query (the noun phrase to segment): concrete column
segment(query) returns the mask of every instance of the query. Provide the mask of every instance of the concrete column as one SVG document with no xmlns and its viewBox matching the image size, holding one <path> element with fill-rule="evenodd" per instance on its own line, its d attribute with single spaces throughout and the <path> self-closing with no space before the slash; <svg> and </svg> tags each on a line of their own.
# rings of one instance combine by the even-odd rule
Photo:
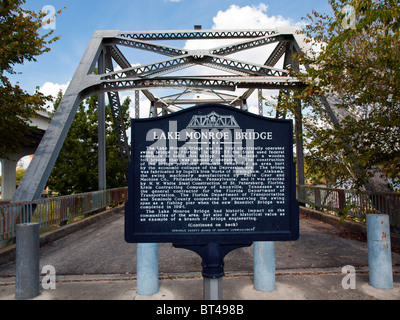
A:
<svg viewBox="0 0 400 320">
<path fill-rule="evenodd" d="M 391 250 L 390 231 L 389 216 L 384 214 L 367 214 L 367 234 L 368 252 L 369 274 L 369 281 L 371 286 L 381 289 L 393 289 L 393 276 L 392 265 Z"/>
<path fill-rule="evenodd" d="M 275 242 L 254 242 L 253 246 L 254 248 L 254 289 L 260 291 L 274 291 L 276 287 L 275 284 Z"/>
<path fill-rule="evenodd" d="M 31 299 L 39 295 L 39 223 L 28 223 L 17 225 L 16 230 L 16 275 L 15 298 L 18 299 Z"/>
<path fill-rule="evenodd" d="M 1 165 L 2 170 L 1 189 L 1 200 L 11 200 L 16 190 L 16 169 L 17 161 L 15 160 L 1 159 L 2 167 Z"/>
</svg>

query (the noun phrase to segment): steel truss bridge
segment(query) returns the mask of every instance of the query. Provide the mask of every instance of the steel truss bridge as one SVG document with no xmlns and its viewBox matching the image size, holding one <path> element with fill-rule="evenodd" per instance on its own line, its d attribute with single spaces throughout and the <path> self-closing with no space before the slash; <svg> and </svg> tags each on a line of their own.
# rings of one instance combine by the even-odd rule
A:
<svg viewBox="0 0 400 320">
<path fill-rule="evenodd" d="M 11 202 L 39 200 L 81 101 L 90 95 L 98 94 L 99 125 L 99 190 L 105 190 L 105 112 L 106 96 L 111 107 L 115 129 L 118 135 L 120 154 L 122 158 L 129 159 L 129 149 L 127 136 L 122 117 L 120 92 L 126 90 L 135 92 L 136 117 L 139 117 L 139 92 L 147 98 L 151 104 L 149 117 L 168 113 L 181 109 L 185 105 L 194 105 L 208 102 L 221 103 L 246 110 L 249 97 L 254 93 L 263 89 L 290 90 L 301 88 L 303 84 L 297 79 L 290 76 L 289 70 L 297 67 L 293 59 L 293 54 L 300 52 L 299 37 L 293 29 L 243 30 L 194 30 L 184 31 L 137 32 L 105 31 L 95 31 L 80 63 L 46 132 L 18 189 Z M 220 46 L 191 50 L 174 46 L 179 40 L 217 42 Z M 137 65 L 129 60 L 133 53 L 138 51 L 152 55 L 162 55 L 163 59 L 155 62 Z M 257 61 L 249 61 L 238 58 L 243 52 L 257 48 Z M 174 90 L 179 92 L 160 97 L 154 93 L 154 89 L 163 89 Z M 261 115 L 263 104 L 259 98 L 258 105 Z M 206 74 L 204 70 L 213 71 Z M 200 73 L 198 67 L 203 67 Z"/>
</svg>

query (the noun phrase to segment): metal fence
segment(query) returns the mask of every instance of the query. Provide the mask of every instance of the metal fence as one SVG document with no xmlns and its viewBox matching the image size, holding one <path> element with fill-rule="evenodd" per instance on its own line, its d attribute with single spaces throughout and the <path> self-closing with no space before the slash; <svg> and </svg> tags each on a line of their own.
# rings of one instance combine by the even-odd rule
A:
<svg viewBox="0 0 400 320">
<path fill-rule="evenodd" d="M 400 229 L 400 193 L 384 193 L 361 191 L 349 190 L 332 188 L 300 185 L 302 186 L 297 186 L 297 197 L 298 201 L 320 211 L 324 210 L 335 213 L 340 216 L 345 215 L 350 215 L 358 218 L 365 219 L 366 214 L 388 214 L 392 228 L 398 232 Z"/>
<path fill-rule="evenodd" d="M 127 201 L 128 197 L 128 187 L 124 188 L 114 189 L 60 197 L 39 199 L 32 202 L 12 203 L 0 205 L 0 248 L 2 243 L 9 242 L 15 237 L 16 225 L 22 223 L 35 222 L 39 223 L 41 229 L 45 227 L 57 224 L 63 225 L 69 220 L 83 215 L 87 215 L 94 212 L 107 207 L 111 207 Z"/>
</svg>

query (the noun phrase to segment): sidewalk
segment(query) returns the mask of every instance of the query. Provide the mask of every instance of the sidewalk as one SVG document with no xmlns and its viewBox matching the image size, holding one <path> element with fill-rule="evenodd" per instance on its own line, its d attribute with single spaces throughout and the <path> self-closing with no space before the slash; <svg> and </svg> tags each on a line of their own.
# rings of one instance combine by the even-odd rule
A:
<svg viewBox="0 0 400 320">
<path fill-rule="evenodd" d="M 394 278 L 394 288 L 389 290 L 372 288 L 368 283 L 368 271 L 362 268 L 356 270 L 356 289 L 343 289 L 342 280 L 345 275 L 338 269 L 320 269 L 282 270 L 278 271 L 276 277 L 276 290 L 271 292 L 261 292 L 253 289 L 253 276 L 239 273 L 227 274 L 223 280 L 223 300 L 230 300 L 400 300 L 400 270 L 397 266 Z M 131 275 L 89 275 L 57 276 L 56 290 L 46 290 L 40 289 L 40 295 L 32 300 L 164 300 L 203 300 L 203 281 L 200 274 L 175 274 L 173 275 L 164 275 L 160 280 L 160 289 L 157 294 L 150 296 L 141 296 L 136 294 L 136 278 Z M 0 278 L 0 300 L 15 300 L 15 278 Z"/>
<path fill-rule="evenodd" d="M 123 214 L 116 214 L 54 242 L 40 250 L 40 269 L 45 265 L 52 265 L 56 270 L 56 290 L 40 290 L 40 295 L 32 300 L 203 300 L 203 281 L 199 256 L 191 251 L 173 248 L 170 244 L 159 244 L 159 261 L 160 289 L 157 294 L 150 296 L 141 296 L 136 294 L 136 245 L 128 244 L 123 241 Z M 223 279 L 223 300 L 400 300 L 400 254 L 392 253 L 394 288 L 389 290 L 377 289 L 370 286 L 368 276 L 368 252 L 366 243 L 348 238 L 344 238 L 340 228 L 316 220 L 301 218 L 300 223 L 300 239 L 295 242 L 277 242 L 275 247 L 276 265 L 276 290 L 271 292 L 260 292 L 253 289 L 253 266 L 252 247 L 238 249 L 225 257 L 225 269 L 226 275 Z M 0 267 L 0 300 L 13 300 L 15 295 L 15 264 L 11 262 Z M 356 289 L 343 289 L 342 280 L 348 274 L 342 273 L 342 267 L 347 265 L 355 266 L 356 272 Z"/>
</svg>

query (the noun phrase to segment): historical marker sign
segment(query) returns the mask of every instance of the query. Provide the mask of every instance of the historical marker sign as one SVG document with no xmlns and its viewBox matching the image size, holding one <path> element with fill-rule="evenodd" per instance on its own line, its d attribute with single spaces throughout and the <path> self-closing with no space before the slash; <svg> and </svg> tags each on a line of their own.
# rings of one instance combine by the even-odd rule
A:
<svg viewBox="0 0 400 320">
<path fill-rule="evenodd" d="M 147 119 L 132 119 L 132 144 L 129 180 L 129 200 L 126 205 L 125 237 L 127 242 L 139 243 L 144 242 L 169 242 L 181 245 L 205 245 L 212 242 L 222 245 L 229 245 L 259 241 L 272 241 L 295 240 L 299 237 L 299 211 L 295 193 L 295 172 L 293 160 L 293 125 L 291 120 L 277 120 L 259 116 L 227 106 L 213 104 L 194 107 L 163 117 Z"/>
</svg>

